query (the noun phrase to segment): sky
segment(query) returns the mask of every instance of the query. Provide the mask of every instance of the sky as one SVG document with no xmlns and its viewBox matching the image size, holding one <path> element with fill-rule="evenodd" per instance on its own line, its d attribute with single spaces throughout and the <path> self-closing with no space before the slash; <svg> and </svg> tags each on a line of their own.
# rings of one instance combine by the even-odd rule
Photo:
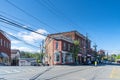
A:
<svg viewBox="0 0 120 80">
<path fill-rule="evenodd" d="M 40 33 L 45 34 L 55 33 L 69 31 L 76 30 L 84 35 L 87 33 L 89 38 L 92 42 L 90 43 L 92 43 L 91 47 L 93 47 L 94 44 L 97 44 L 97 49 L 103 49 L 110 52 L 120 52 L 120 36 L 119 38 L 120 33 L 119 28 L 120 30 L 120 4 L 119 6 L 120 2 L 119 0 L 0 0 L 0 15 L 2 15 L 6 17 L 16 21 L 24 25 L 24 27 L 30 27 L 36 31 Z M 32 32 L 27 31 L 13 26 L 7 25 L 4 23 L 0 22 L 0 29 L 1 29 L 27 42 L 36 46 L 38 46 L 41 44 L 41 40 L 45 39 L 45 36 L 39 35 Z M 39 48 L 32 47 L 25 44 L 24 43 L 10 38 L 12 42 L 12 48 L 17 48 L 21 50 L 32 51 L 39 51 Z M 11 3 L 15 5 L 21 9 L 25 11 L 25 13 L 14 6 L 9 3 Z"/>
</svg>

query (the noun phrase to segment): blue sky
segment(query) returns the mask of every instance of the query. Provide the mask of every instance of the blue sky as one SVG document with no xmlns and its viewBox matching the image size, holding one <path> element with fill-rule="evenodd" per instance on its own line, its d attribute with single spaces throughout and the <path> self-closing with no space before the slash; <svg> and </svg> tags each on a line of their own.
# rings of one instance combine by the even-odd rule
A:
<svg viewBox="0 0 120 80">
<path fill-rule="evenodd" d="M 0 14 L 17 21 L 25 25 L 35 29 L 37 31 L 43 33 L 52 33 L 69 31 L 76 30 L 85 35 L 87 32 L 89 37 L 92 41 L 92 46 L 95 42 L 98 46 L 98 49 L 103 49 L 111 51 L 116 51 L 120 50 L 120 42 L 119 44 L 120 39 L 119 34 L 120 36 L 120 30 L 119 32 L 120 26 L 120 1 L 118 0 L 8 0 L 19 7 L 23 9 L 27 12 L 38 18 L 40 20 L 50 26 L 47 26 L 40 23 L 40 22 L 25 14 L 11 5 L 5 0 L 0 0 L 0 11 L 2 11 L 8 14 L 16 17 L 20 19 L 20 20 L 15 19 L 12 17 L 7 15 L 0 12 Z M 19 31 L 14 31 L 9 29 L 2 26 L 0 28 L 12 34 L 13 34 L 19 38 L 24 39 L 23 36 L 26 37 L 26 36 L 31 38 L 34 34 L 30 32 L 20 29 L 7 25 L 0 23 L 1 24 L 16 30 L 18 30 Z M 12 40 L 13 42 L 12 47 L 15 48 L 15 47 L 18 48 L 22 49 L 24 48 L 32 50 L 35 49 L 36 51 L 40 49 L 38 49 L 32 48 L 22 43 L 18 43 Z M 25 41 L 29 42 L 37 46 L 39 46 L 40 42 L 40 40 L 44 38 L 43 36 L 38 36 L 39 38 L 34 41 L 26 40 Z M 52 2 L 52 6 L 51 4 Z"/>
</svg>

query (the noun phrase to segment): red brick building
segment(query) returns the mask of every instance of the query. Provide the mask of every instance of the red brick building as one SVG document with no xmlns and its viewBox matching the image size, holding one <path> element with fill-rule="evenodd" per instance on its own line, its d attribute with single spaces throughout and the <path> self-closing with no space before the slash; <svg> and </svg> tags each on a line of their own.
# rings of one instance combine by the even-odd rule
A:
<svg viewBox="0 0 120 80">
<path fill-rule="evenodd" d="M 76 31 L 72 31 L 68 32 L 65 32 L 53 34 L 48 35 L 45 41 L 46 45 L 46 49 L 47 59 L 48 64 L 52 65 L 57 64 L 70 64 L 74 63 L 74 61 L 73 54 L 75 54 L 71 52 L 71 50 L 74 46 L 73 42 L 75 41 L 73 40 L 77 40 L 81 43 L 79 44 L 80 52 L 78 54 L 78 63 L 83 63 L 87 60 L 90 60 L 91 56 L 90 52 L 91 46 L 91 41 L 86 37 L 78 32 Z"/>
<path fill-rule="evenodd" d="M 0 31 L 0 63 L 10 64 L 8 63 L 10 63 L 11 51 L 11 43 L 7 36 L 5 34 L 1 29 Z"/>
</svg>

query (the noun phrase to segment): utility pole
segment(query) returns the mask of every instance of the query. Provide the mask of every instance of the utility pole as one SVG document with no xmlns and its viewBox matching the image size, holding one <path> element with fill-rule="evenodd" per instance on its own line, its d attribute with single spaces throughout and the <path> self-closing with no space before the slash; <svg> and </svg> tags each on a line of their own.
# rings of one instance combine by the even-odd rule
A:
<svg viewBox="0 0 120 80">
<path fill-rule="evenodd" d="M 86 33 L 86 61 L 87 63 L 87 59 L 88 49 L 88 33 Z"/>
<path fill-rule="evenodd" d="M 40 50 L 40 60 L 43 64 L 43 52 L 44 44 L 44 40 L 41 41 Z"/>
<path fill-rule="evenodd" d="M 108 60 L 108 51 L 107 53 L 107 62 Z"/>
<path fill-rule="evenodd" d="M 94 47 L 95 55 L 95 61 L 97 58 L 97 45 L 96 44 L 92 47 Z"/>
</svg>

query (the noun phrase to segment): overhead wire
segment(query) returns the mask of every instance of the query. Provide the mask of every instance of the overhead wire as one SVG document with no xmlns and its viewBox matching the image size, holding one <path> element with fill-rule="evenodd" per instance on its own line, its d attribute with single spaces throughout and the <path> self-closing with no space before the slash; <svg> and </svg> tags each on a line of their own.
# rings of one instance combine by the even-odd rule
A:
<svg viewBox="0 0 120 80">
<path fill-rule="evenodd" d="M 13 35 L 6 32 L 2 30 L 0 31 L 2 31 L 7 35 L 16 40 L 21 41 L 26 44 L 33 47 L 40 48 L 36 46 L 24 41 L 18 38 Z"/>
<path fill-rule="evenodd" d="M 49 28 L 49 27 L 53 30 L 57 32 L 58 32 L 56 29 L 46 23 L 42 21 L 38 18 L 29 13 L 16 5 L 11 2 L 12 1 L 6 0 L 9 4 L 13 6 L 17 9 L 21 11 L 25 14 L 39 22 L 39 23 L 44 25 Z"/>
<path fill-rule="evenodd" d="M 49 25 L 45 23 L 36 17 L 32 15 L 26 11 L 19 7 L 14 4 L 8 0 L 5 0 L 10 4 L 24 13 L 29 16 L 40 22 L 42 24 L 48 27 L 48 26 L 57 32 L 58 32 L 58 31 Z M 71 21 L 70 19 L 69 21 Z M 19 26 L 18 24 L 17 26 Z M 31 31 L 30 29 L 29 31 Z M 76 25 L 76 24 L 75 23 L 75 25 Z"/>
<path fill-rule="evenodd" d="M 15 21 L 11 19 L 7 20 L 9 19 L 1 15 L 0 16 L 0 21 L 13 26 L 16 27 L 24 29 L 29 31 L 32 32 L 45 36 L 47 36 L 47 35 L 40 33 L 29 28 L 23 26 L 26 26 L 22 24 L 17 22 L 16 24 L 16 21 Z M 13 21 L 14 21 L 14 22 L 13 23 Z"/>
<path fill-rule="evenodd" d="M 57 30 L 51 26 L 46 23 L 44 23 L 44 22 L 40 20 L 36 17 L 27 12 L 19 7 L 8 0 L 6 0 L 7 2 L 16 8 L 23 12 L 27 15 L 33 18 L 43 24 L 51 28 L 57 32 L 59 31 Z M 49 36 L 49 38 L 56 39 L 54 38 Z M 63 34 L 63 36 L 64 36 L 64 35 Z"/>
<path fill-rule="evenodd" d="M 38 48 L 38 47 L 27 42 L 14 36 L 14 35 L 8 33 L 3 30 L 0 31 L 2 31 L 9 36 L 14 39 L 22 42 L 30 46 Z M 13 30 L 17 32 L 19 32 L 19 31 L 6 26 L 4 26 L 0 24 L 0 26 L 2 26 L 8 29 Z"/>
<path fill-rule="evenodd" d="M 48 0 L 45 1 L 45 0 L 40 1 L 40 0 L 36 0 L 41 5 L 47 8 L 52 14 L 56 15 L 58 17 L 60 15 L 64 16 L 63 19 L 69 20 L 69 22 L 71 22 L 72 23 L 72 25 L 74 24 L 74 25 L 77 25 L 71 21 L 69 18 L 68 18 L 60 11 L 58 9 L 57 10 L 54 4 L 52 4 L 52 2 Z M 49 3 L 47 1 L 49 1 Z M 64 35 L 62 35 L 63 37 Z M 74 27 L 72 26 L 74 28 Z M 50 3 L 50 4 L 49 3 Z"/>
<path fill-rule="evenodd" d="M 80 26 L 79 25 L 75 23 L 69 18 L 61 11 L 57 8 L 56 7 L 50 0 L 41 0 L 44 4 L 45 5 L 46 3 L 46 6 L 45 6 L 48 10 L 52 12 L 53 10 L 55 14 L 56 13 L 58 17 L 59 15 L 64 16 L 62 18 L 69 22 L 70 22 L 70 23 L 74 29 L 75 28 L 82 27 Z M 38 0 L 35 1 L 39 1 L 40 4 L 40 1 Z M 61 17 L 60 16 L 60 18 L 61 18 Z M 76 27 L 77 26 L 79 27 Z"/>
<path fill-rule="evenodd" d="M 16 32 L 20 32 L 17 30 L 13 29 L 10 27 L 5 26 L 0 24 L 0 26 L 1 26 L 7 29 L 12 30 Z"/>
<path fill-rule="evenodd" d="M 15 22 L 17 21 L 13 22 L 11 22 L 15 20 L 9 19 L 11 20 L 7 20 L 10 18 L 5 19 L 7 18 L 1 15 L 0 16 L 0 22 L 7 23 L 5 24 L 11 25 L 15 27 L 21 28 L 32 32 L 36 33 L 40 35 L 48 37 L 46 36 L 50 37 L 49 38 L 57 40 L 57 39 L 51 36 L 50 36 L 43 34 L 40 33 L 30 29 L 26 27 L 23 27 L 23 23 L 21 26 L 21 22 L 19 25 L 18 21 L 16 24 Z M 17 23 L 18 23 L 18 24 L 17 25 Z"/>
<path fill-rule="evenodd" d="M 19 21 L 23 23 L 28 23 L 28 22 L 22 19 L 16 17 L 7 13 L 3 11 L 0 11 L 0 13 L 4 14 L 5 15 L 10 16 L 10 17 Z M 43 27 L 34 25 L 30 23 L 29 24 L 29 25 L 34 26 L 36 26 L 34 28 L 36 29 L 37 26 L 37 30 L 39 28 L 45 29 Z M 32 27 L 31 29 L 33 29 Z M 29 28 L 30 28 L 30 27 L 29 26 Z"/>
</svg>

